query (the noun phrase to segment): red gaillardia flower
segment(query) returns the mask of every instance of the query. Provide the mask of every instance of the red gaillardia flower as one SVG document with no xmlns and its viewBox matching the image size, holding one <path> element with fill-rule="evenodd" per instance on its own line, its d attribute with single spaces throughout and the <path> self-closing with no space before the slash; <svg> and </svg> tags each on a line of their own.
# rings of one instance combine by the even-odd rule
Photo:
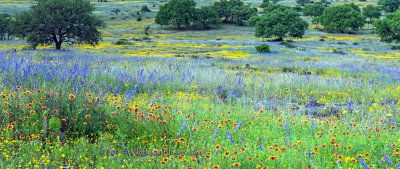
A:
<svg viewBox="0 0 400 169">
<path fill-rule="evenodd" d="M 75 95 L 71 94 L 70 93 L 69 98 L 70 100 L 74 100 L 75 99 Z"/>
</svg>

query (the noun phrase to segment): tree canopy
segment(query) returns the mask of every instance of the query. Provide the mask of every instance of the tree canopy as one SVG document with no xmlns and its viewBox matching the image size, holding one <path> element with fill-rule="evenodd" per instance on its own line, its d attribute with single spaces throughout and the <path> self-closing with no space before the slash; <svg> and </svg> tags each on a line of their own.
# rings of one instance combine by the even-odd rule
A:
<svg viewBox="0 0 400 169">
<path fill-rule="evenodd" d="M 10 15 L 6 14 L 0 14 L 0 40 L 8 40 L 12 38 L 15 32 L 13 28 L 14 22 L 13 18 Z"/>
<path fill-rule="evenodd" d="M 308 23 L 299 17 L 301 15 L 292 9 L 278 10 L 283 8 L 277 8 L 277 10 L 273 10 L 269 12 L 267 12 L 260 16 L 260 19 L 256 22 L 255 26 L 256 32 L 256 37 L 269 38 L 275 38 L 278 40 L 283 40 L 284 37 L 289 37 L 300 38 L 304 35 L 305 31 L 308 27 Z"/>
<path fill-rule="evenodd" d="M 192 0 L 172 0 L 167 3 L 161 6 L 155 18 L 155 22 L 158 24 L 163 25 L 168 25 L 173 24 L 179 28 L 180 29 L 182 25 L 184 25 L 188 28 L 195 19 L 196 9 L 195 10 L 196 3 Z"/>
<path fill-rule="evenodd" d="M 197 8 L 196 17 L 196 24 L 200 26 L 204 28 L 202 29 L 207 29 L 210 25 L 214 24 L 218 24 L 220 21 L 218 17 L 218 15 L 216 11 L 214 10 L 212 6 L 205 6 L 207 7 L 202 7 L 198 9 Z"/>
<path fill-rule="evenodd" d="M 250 7 L 250 5 L 246 5 L 240 0 L 221 0 L 219 1 L 214 3 L 214 8 L 223 23 L 233 23 L 237 25 L 245 25 L 245 24 L 250 17 L 256 15 L 257 13 L 257 9 L 255 8 Z"/>
<path fill-rule="evenodd" d="M 302 5 L 300 6 L 305 6 L 305 5 L 310 3 L 310 0 L 296 0 L 297 4 Z"/>
<path fill-rule="evenodd" d="M 376 33 L 380 36 L 381 40 L 381 41 L 390 43 L 392 42 L 399 43 L 400 41 L 400 12 L 399 10 L 395 12 L 387 15 L 386 14 L 386 18 L 380 20 L 376 20 L 374 23 Z"/>
<path fill-rule="evenodd" d="M 326 7 L 320 3 L 313 3 L 315 4 L 310 4 L 305 6 L 303 9 L 303 13 L 305 16 L 309 16 L 312 17 L 312 22 L 317 24 L 318 26 L 319 24 L 319 18 L 323 13 Z"/>
<path fill-rule="evenodd" d="M 389 12 L 393 12 L 397 10 L 399 8 L 400 4 L 400 0 L 379 0 L 378 3 L 378 5 L 380 5 L 384 11 Z"/>
<path fill-rule="evenodd" d="M 361 12 L 357 10 L 358 9 L 351 5 L 338 5 L 340 6 L 335 6 L 326 8 L 323 13 L 320 17 L 320 22 L 326 30 L 331 31 L 338 31 L 342 32 L 350 30 L 356 31 L 360 29 L 365 23 L 365 19 L 364 16 L 362 16 Z"/>
<path fill-rule="evenodd" d="M 315 4 L 310 4 L 305 6 L 303 9 L 303 13 L 305 16 L 318 17 L 322 15 L 326 7 L 320 3 L 313 3 Z"/>
<path fill-rule="evenodd" d="M 34 47 L 47 44 L 48 45 L 55 43 L 57 50 L 61 49 L 62 42 L 79 43 L 86 43 L 96 45 L 101 38 L 101 34 L 98 30 L 99 27 L 103 26 L 103 22 L 98 18 L 93 15 L 94 7 L 89 1 L 85 0 L 38 0 L 36 4 L 32 6 L 30 10 L 17 15 L 16 18 L 16 26 L 15 28 L 19 37 L 24 38 Z"/>
<path fill-rule="evenodd" d="M 381 8 L 379 6 L 367 5 L 363 10 L 363 15 L 367 18 L 369 18 L 369 23 L 373 23 L 372 19 L 376 19 L 380 18 L 382 13 L 381 12 Z"/>
<path fill-rule="evenodd" d="M 268 6 L 270 2 L 268 1 L 270 0 L 263 0 L 262 5 L 261 3 L 260 8 L 264 8 Z"/>
</svg>

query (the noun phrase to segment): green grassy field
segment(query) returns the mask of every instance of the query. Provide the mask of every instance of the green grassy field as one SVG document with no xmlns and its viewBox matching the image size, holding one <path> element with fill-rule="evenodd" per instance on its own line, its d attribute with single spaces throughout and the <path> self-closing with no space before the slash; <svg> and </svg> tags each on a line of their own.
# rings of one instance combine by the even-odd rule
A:
<svg viewBox="0 0 400 169">
<path fill-rule="evenodd" d="M 0 168 L 217 168 L 396 168 L 400 166 L 399 148 L 400 75 L 400 50 L 392 50 L 390 45 L 380 41 L 378 36 L 368 27 L 353 34 L 325 33 L 311 25 L 302 39 L 293 39 L 294 47 L 289 48 L 279 43 L 256 38 L 252 27 L 223 24 L 208 30 L 177 30 L 155 24 L 154 17 L 159 8 L 160 1 L 127 0 L 98 3 L 92 0 L 96 7 L 95 13 L 105 21 L 106 27 L 101 29 L 103 40 L 96 46 L 63 44 L 62 51 L 49 50 L 55 46 L 41 46 L 36 50 L 29 49 L 25 41 L 18 39 L 0 42 Z M 29 8 L 31 0 L 0 0 L 0 13 L 14 14 Z M 270 44 L 272 53 L 257 53 L 254 47 L 263 43 Z M 152 12 L 144 13 L 142 21 L 137 21 L 137 11 L 146 4 Z M 215 1 L 197 0 L 199 6 L 210 5 Z M 118 39 L 126 39 L 132 44 L 116 45 Z M 278 2 L 285 5 L 294 6 L 295 2 L 290 0 Z M 258 1 L 244 1 L 258 7 L 262 2 Z M 353 1 L 359 6 L 377 3 Z M 146 38 L 144 29 L 150 25 L 150 35 Z M 333 5 L 352 2 L 334 1 Z M 121 9 L 119 14 L 112 13 L 112 9 Z M 8 50 L 17 49 L 15 53 Z M 59 118 L 61 125 L 57 127 Z"/>
</svg>

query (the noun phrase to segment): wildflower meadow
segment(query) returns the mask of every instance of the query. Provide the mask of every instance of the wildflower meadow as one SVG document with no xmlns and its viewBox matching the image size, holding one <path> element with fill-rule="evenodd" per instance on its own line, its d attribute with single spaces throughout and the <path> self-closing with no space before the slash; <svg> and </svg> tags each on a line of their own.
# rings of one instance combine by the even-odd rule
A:
<svg viewBox="0 0 400 169">
<path fill-rule="evenodd" d="M 380 41 L 380 36 L 368 25 L 353 33 L 331 32 L 324 31 L 308 17 L 301 16 L 309 25 L 302 38 L 291 38 L 282 42 L 254 36 L 256 28 L 222 20 L 219 26 L 212 27 L 208 30 L 170 27 L 155 23 L 157 13 L 166 2 L 154 1 L 121 0 L 104 2 L 90 1 L 93 6 L 93 14 L 103 19 L 105 26 L 98 28 L 102 37 L 97 44 L 88 37 L 76 38 L 90 43 L 63 43 L 60 50 L 54 50 L 56 44 L 46 43 L 32 47 L 32 37 L 17 37 L 0 41 L 0 168 L 339 168 L 400 168 L 400 54 L 391 44 Z M 36 3 L 28 0 L 15 1 L 0 0 L 0 13 L 17 14 L 20 9 L 27 10 Z M 243 10 L 260 9 L 261 1 L 244 1 Z M 378 5 L 377 1 L 354 1 L 353 5 L 363 8 L 367 5 Z M 196 0 L 197 8 L 215 4 L 213 0 Z M 275 3 L 294 8 L 296 1 L 281 0 Z M 337 6 L 351 3 L 346 1 L 335 1 L 330 5 Z M 254 47 L 266 43 L 263 53 Z"/>
</svg>

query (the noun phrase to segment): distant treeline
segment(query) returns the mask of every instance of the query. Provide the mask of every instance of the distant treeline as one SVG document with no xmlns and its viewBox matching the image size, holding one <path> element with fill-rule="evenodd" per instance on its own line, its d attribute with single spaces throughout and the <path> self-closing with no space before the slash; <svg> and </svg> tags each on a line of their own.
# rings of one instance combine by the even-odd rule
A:
<svg viewBox="0 0 400 169">
<path fill-rule="evenodd" d="M 389 42 L 400 42 L 400 35 L 398 34 L 400 19 L 400 12 L 397 10 L 400 4 L 400 0 L 379 0 L 378 6 L 369 5 L 362 9 L 353 3 L 335 6 L 331 6 L 326 0 L 322 0 L 319 2 L 304 0 L 296 0 L 300 4 L 295 7 L 291 7 L 275 4 L 280 0 L 273 0 L 271 4 L 268 0 L 264 0 L 260 7 L 263 10 L 259 11 L 249 4 L 244 3 L 240 0 L 221 0 L 216 2 L 210 6 L 204 6 L 200 8 L 196 8 L 196 3 L 192 0 L 171 0 L 161 6 L 155 18 L 156 24 L 173 26 L 179 29 L 186 28 L 207 29 L 214 25 L 222 23 L 234 24 L 240 26 L 255 26 L 255 36 L 265 38 L 274 38 L 277 40 L 282 40 L 286 37 L 301 38 L 310 25 L 299 16 L 304 15 L 312 18 L 312 23 L 316 24 L 317 28 L 321 25 L 323 30 L 330 32 L 335 32 L 348 33 L 362 29 L 365 24 L 370 24 L 374 26 L 376 33 L 380 36 L 382 41 Z M 93 14 L 95 7 L 87 0 L 37 0 L 37 3 L 28 10 L 14 16 L 6 14 L 0 14 L 0 40 L 9 40 L 15 37 L 25 39 L 30 43 L 33 48 L 39 45 L 48 45 L 55 44 L 57 49 L 61 49 L 61 44 L 65 42 L 72 43 L 88 43 L 96 46 L 101 37 L 101 33 L 97 29 L 104 25 L 103 21 Z M 142 6 L 142 12 L 151 12 L 146 6 Z M 386 16 L 382 19 L 382 11 L 386 12 Z M 119 13 L 118 9 L 112 12 Z"/>
</svg>

